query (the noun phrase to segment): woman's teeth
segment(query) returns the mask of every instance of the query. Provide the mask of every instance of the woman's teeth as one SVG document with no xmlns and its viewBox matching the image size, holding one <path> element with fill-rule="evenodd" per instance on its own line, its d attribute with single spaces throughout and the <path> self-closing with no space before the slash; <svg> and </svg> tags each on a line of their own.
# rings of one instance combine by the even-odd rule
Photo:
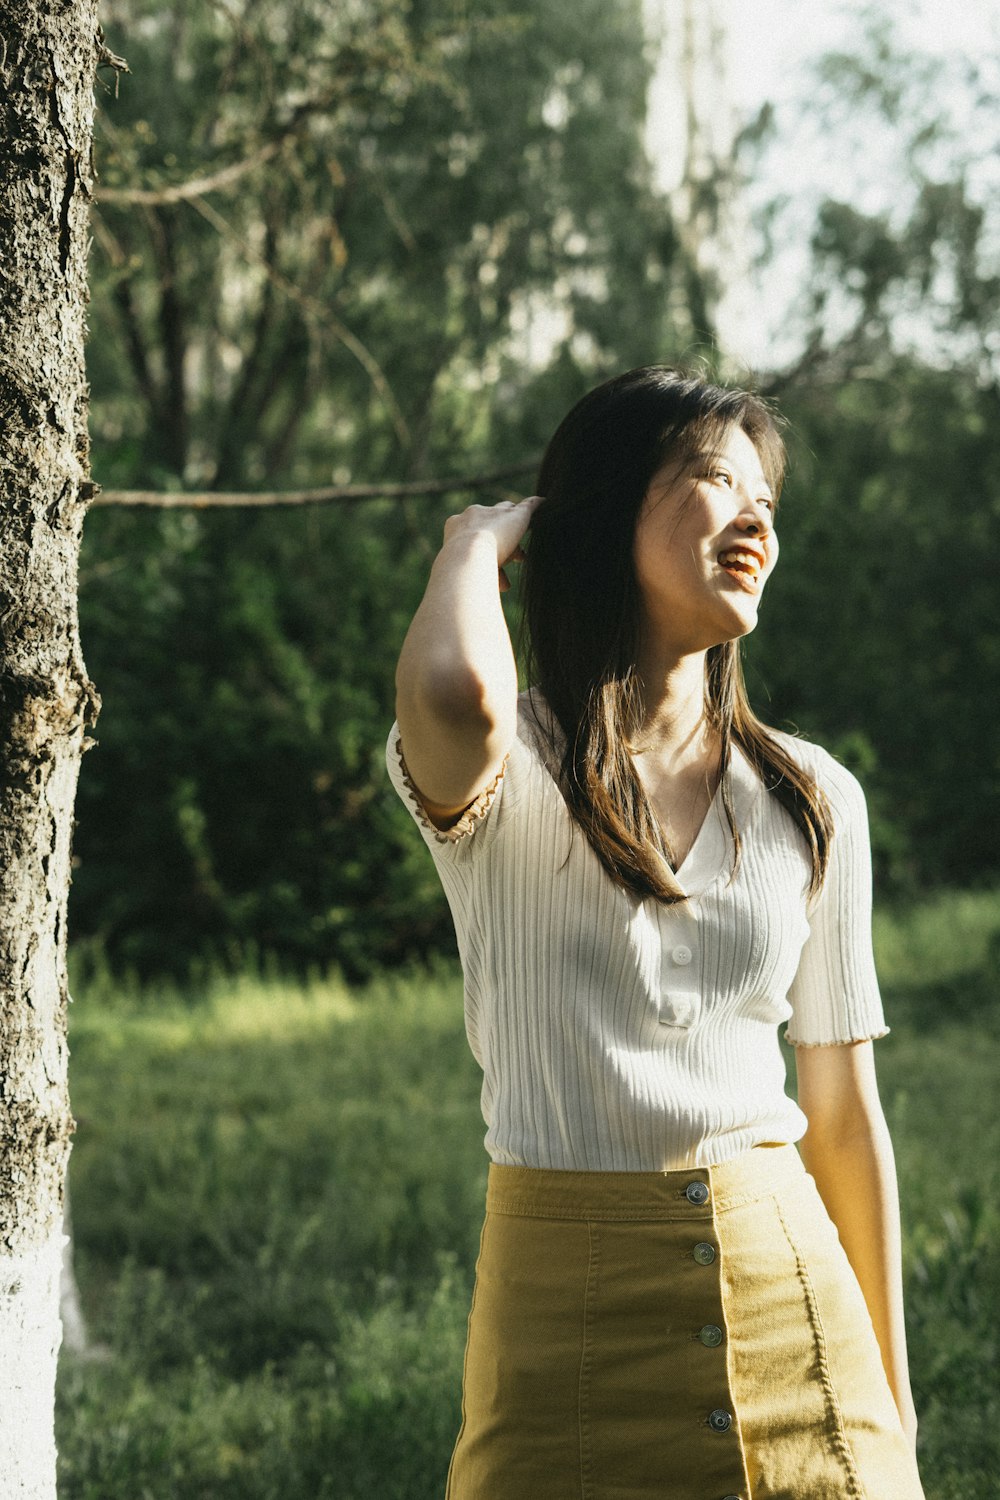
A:
<svg viewBox="0 0 1000 1500">
<path fill-rule="evenodd" d="M 722 568 L 745 585 L 756 586 L 761 569 L 760 560 L 753 554 L 737 549 L 727 549 L 719 554 L 717 561 Z"/>
</svg>

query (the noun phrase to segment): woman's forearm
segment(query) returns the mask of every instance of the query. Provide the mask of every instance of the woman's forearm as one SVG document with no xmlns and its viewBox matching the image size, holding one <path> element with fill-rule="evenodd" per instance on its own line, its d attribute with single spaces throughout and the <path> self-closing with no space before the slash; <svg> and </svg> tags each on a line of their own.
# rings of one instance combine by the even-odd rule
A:
<svg viewBox="0 0 1000 1500">
<path fill-rule="evenodd" d="M 812 1123 L 800 1145 L 805 1165 L 814 1178 L 865 1297 L 891 1389 L 904 1426 L 911 1438 L 915 1438 L 916 1422 L 910 1387 L 904 1326 L 899 1205 L 893 1147 L 881 1109 L 861 1115 L 839 1129 Z"/>
</svg>

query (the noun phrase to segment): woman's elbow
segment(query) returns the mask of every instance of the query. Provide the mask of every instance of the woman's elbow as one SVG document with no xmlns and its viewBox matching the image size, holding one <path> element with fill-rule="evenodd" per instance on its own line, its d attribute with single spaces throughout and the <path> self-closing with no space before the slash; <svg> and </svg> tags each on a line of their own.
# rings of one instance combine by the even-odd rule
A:
<svg viewBox="0 0 1000 1500">
<path fill-rule="evenodd" d="M 397 718 L 402 722 L 405 717 L 420 717 L 461 735 L 475 734 L 485 739 L 495 735 L 516 712 L 516 679 L 506 692 L 471 664 L 452 661 L 425 663 L 417 674 L 397 670 L 396 683 Z"/>
</svg>

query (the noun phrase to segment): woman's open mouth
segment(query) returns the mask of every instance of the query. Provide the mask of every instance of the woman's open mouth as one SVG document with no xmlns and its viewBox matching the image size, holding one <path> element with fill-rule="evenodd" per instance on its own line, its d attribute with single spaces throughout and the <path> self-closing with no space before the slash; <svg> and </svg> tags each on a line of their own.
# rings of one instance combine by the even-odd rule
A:
<svg viewBox="0 0 1000 1500">
<path fill-rule="evenodd" d="M 738 548 L 729 548 L 719 553 L 717 560 L 719 566 L 749 592 L 757 593 L 759 587 L 759 582 L 762 566 L 760 558 L 754 553 Z"/>
</svg>

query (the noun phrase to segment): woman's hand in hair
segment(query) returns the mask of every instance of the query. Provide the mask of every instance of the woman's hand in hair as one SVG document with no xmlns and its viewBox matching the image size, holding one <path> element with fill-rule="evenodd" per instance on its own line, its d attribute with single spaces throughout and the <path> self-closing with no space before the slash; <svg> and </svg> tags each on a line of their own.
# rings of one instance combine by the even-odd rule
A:
<svg viewBox="0 0 1000 1500">
<path fill-rule="evenodd" d="M 521 545 L 540 497 L 531 497 L 519 503 L 505 502 L 492 506 L 474 505 L 447 520 L 443 545 L 434 562 L 426 590 L 404 642 L 396 673 L 396 713 L 408 768 L 431 818 L 442 827 L 448 826 L 498 774 L 517 728 L 517 669 L 499 593 L 510 586 L 504 567 L 522 556 Z"/>
<path fill-rule="evenodd" d="M 520 545 L 530 525 L 533 514 L 543 497 L 535 495 L 516 502 L 504 501 L 492 506 L 473 504 L 463 511 L 448 518 L 443 529 L 445 544 L 463 536 L 478 532 L 489 533 L 495 540 L 497 549 L 498 579 L 501 592 L 507 591 L 511 585 L 505 569 L 506 564 L 523 560 L 524 554 Z"/>
</svg>

